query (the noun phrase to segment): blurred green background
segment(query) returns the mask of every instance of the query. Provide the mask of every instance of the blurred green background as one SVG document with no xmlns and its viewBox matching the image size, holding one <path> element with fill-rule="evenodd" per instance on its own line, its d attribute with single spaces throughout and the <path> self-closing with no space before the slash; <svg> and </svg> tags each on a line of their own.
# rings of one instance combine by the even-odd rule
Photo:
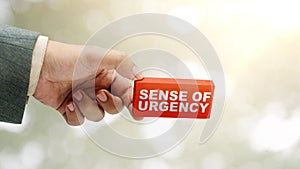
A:
<svg viewBox="0 0 300 169">
<path fill-rule="evenodd" d="M 110 168 L 169 169 L 297 169 L 300 165 L 300 79 L 298 74 L 300 65 L 300 14 L 299 10 L 300 2 L 296 0 L 212 0 L 208 1 L 192 0 L 181 1 L 177 0 L 130 0 L 124 1 L 106 0 L 0 0 L 0 22 L 39 32 L 53 40 L 78 44 L 84 44 L 93 33 L 103 26 L 114 20 L 126 16 L 141 13 L 150 12 L 170 14 L 182 18 L 194 25 L 207 37 L 214 47 L 223 66 L 227 84 L 226 99 L 226 105 L 222 121 L 214 136 L 205 145 L 197 145 L 203 125 L 203 121 L 198 121 L 186 139 L 175 148 L 166 154 L 150 159 L 136 160 L 118 157 L 111 154 L 101 149 L 89 139 L 79 127 L 68 127 L 61 116 L 52 109 L 44 106 L 33 98 L 30 98 L 22 125 L 15 125 L 0 123 L 0 169 L 51 169 L 55 168 L 64 169 L 78 169 L 87 168 L 91 169 Z M 125 42 L 117 48 L 130 53 L 130 50 L 156 45 L 157 38 L 144 37 L 143 42 L 147 39 L 146 43 L 139 43 L 142 39 Z M 164 43 L 166 49 L 170 49 L 189 64 L 194 65 L 193 57 L 182 48 L 174 48 L 166 39 Z M 202 77 L 196 65 L 191 66 L 196 77 Z M 125 126 L 113 120 L 112 125 L 121 128 Z"/>
</svg>

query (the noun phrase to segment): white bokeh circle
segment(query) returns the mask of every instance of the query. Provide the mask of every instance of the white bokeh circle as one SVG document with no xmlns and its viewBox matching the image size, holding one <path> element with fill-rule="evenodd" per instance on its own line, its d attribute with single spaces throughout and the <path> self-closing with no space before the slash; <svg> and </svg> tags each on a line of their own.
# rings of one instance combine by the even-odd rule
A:
<svg viewBox="0 0 300 169">
<path fill-rule="evenodd" d="M 200 143 L 203 143 L 209 139 L 217 128 L 222 116 L 225 97 L 225 79 L 221 64 L 213 48 L 203 34 L 196 28 L 190 24 L 182 20 L 172 16 L 163 14 L 152 14 L 139 14 L 123 18 L 113 22 L 96 32 L 87 42 L 86 46 L 96 45 L 110 50 L 114 45 L 123 40 L 131 37 L 149 34 L 153 34 L 168 37 L 178 41 L 187 47 L 197 55 L 204 65 L 215 85 L 214 98 L 211 116 L 207 122 L 201 134 Z M 156 137 L 143 139 L 139 139 L 128 137 L 117 132 L 110 127 L 104 120 L 98 123 L 90 122 L 83 123 L 83 128 L 90 138 L 101 148 L 109 152 L 119 156 L 131 158 L 144 158 L 156 156 L 170 150 L 184 139 L 189 132 L 193 124 L 194 119 L 178 119 L 171 128 L 162 134 Z M 160 69 L 166 71 L 175 78 L 194 78 L 186 65 L 174 56 L 167 52 L 157 49 L 149 49 L 137 53 L 128 57 L 139 67 L 145 69 L 150 67 Z M 81 66 L 77 66 L 74 75 L 73 79 L 80 79 L 85 73 Z M 95 74 L 102 59 L 99 57 L 99 62 L 95 62 L 91 67 Z M 83 55 L 79 59 L 79 63 L 87 59 Z M 76 87 L 76 80 L 73 80 L 73 91 Z M 177 71 L 179 65 L 181 70 Z M 107 51 L 103 51 L 104 55 Z M 142 123 L 139 125 L 146 125 Z"/>
</svg>

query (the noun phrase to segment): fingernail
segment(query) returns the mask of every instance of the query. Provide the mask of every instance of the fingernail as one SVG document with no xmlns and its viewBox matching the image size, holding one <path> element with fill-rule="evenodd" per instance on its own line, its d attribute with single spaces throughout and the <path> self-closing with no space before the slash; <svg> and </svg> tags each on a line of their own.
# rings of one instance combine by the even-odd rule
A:
<svg viewBox="0 0 300 169">
<path fill-rule="evenodd" d="M 143 77 L 140 72 L 139 68 L 136 66 L 135 65 L 132 69 L 132 71 L 134 75 L 137 79 L 142 79 Z"/>
<path fill-rule="evenodd" d="M 78 91 L 74 93 L 73 96 L 77 101 L 81 101 L 83 97 L 82 93 L 80 92 L 82 91 Z"/>
<path fill-rule="evenodd" d="M 101 93 L 97 95 L 97 98 L 102 102 L 106 102 L 107 101 L 107 97 L 105 93 L 103 92 L 99 92 Z"/>
<path fill-rule="evenodd" d="M 68 105 L 67 104 L 68 109 L 73 112 L 75 110 L 73 104 L 72 103 Z"/>
</svg>

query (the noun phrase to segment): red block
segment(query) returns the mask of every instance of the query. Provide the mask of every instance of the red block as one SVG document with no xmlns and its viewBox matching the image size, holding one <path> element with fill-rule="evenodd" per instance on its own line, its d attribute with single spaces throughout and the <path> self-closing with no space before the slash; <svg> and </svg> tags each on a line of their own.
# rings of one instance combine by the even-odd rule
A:
<svg viewBox="0 0 300 169">
<path fill-rule="evenodd" d="M 183 118 L 209 118 L 212 106 L 213 98 L 214 86 L 213 81 L 209 80 L 180 79 L 166 78 L 150 78 L 148 77 L 141 80 L 136 80 L 134 83 L 133 108 L 132 112 L 134 117 L 160 117 Z"/>
</svg>

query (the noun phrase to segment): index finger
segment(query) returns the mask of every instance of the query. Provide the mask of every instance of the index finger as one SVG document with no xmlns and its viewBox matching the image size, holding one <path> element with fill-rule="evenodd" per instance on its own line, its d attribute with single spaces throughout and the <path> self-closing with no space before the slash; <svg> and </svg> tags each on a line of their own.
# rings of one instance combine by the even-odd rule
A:
<svg viewBox="0 0 300 169">
<path fill-rule="evenodd" d="M 128 79 L 124 77 L 117 72 L 113 70 L 112 71 L 112 76 L 111 93 L 112 93 L 118 96 L 122 99 L 123 103 L 127 108 L 130 112 L 133 118 L 137 120 L 141 120 L 144 118 L 136 118 L 132 113 L 132 107 L 133 91 L 133 87 L 131 84 L 131 80 Z"/>
<path fill-rule="evenodd" d="M 110 68 L 114 69 L 122 76 L 126 78 L 131 80 L 135 79 L 139 79 L 143 78 L 141 72 L 140 74 L 139 69 L 137 66 L 132 60 L 126 53 L 114 50 L 108 50 L 107 54 L 105 56 L 101 62 L 100 68 L 102 66 L 105 68 Z"/>
</svg>

